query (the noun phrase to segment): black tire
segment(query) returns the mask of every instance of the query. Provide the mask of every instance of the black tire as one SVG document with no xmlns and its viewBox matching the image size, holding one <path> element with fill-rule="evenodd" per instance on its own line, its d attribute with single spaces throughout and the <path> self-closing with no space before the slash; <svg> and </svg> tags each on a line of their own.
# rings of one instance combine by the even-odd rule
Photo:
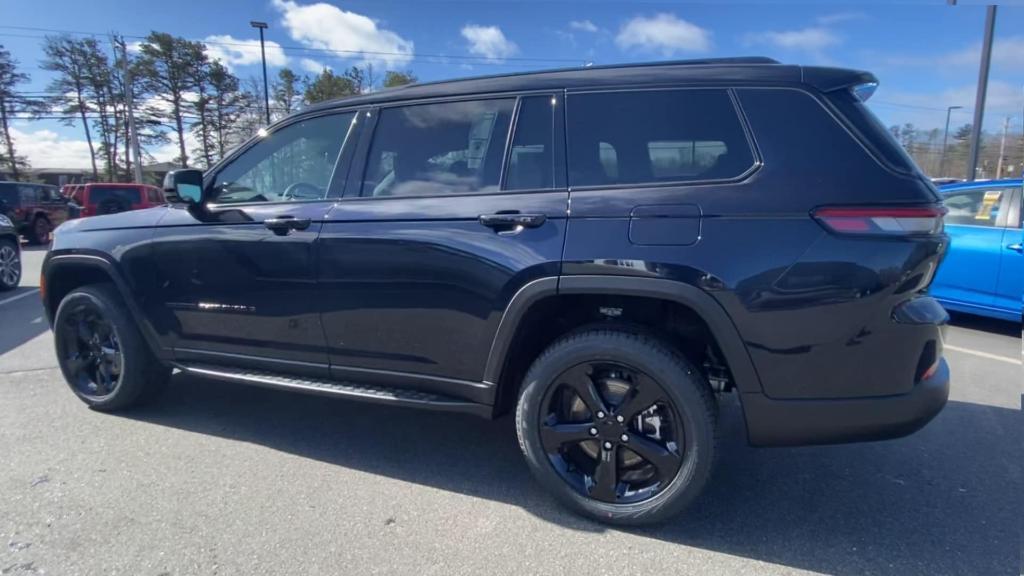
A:
<svg viewBox="0 0 1024 576">
<path fill-rule="evenodd" d="M 717 404 L 707 382 L 688 360 L 655 337 L 623 330 L 593 329 L 568 335 L 555 342 L 535 360 L 523 382 L 516 411 L 516 428 L 520 446 L 534 477 L 559 500 L 578 513 L 603 522 L 620 525 L 643 525 L 661 522 L 681 512 L 703 489 L 712 472 L 717 450 Z M 541 439 L 542 428 L 550 423 L 549 400 L 559 389 L 559 380 L 583 364 L 606 363 L 613 366 L 622 365 L 638 371 L 644 382 L 656 381 L 662 400 L 657 409 L 669 411 L 682 427 L 681 442 L 669 445 L 678 459 L 677 470 L 657 482 L 651 496 L 639 501 L 626 501 L 624 473 L 616 468 L 613 496 L 603 501 L 587 495 L 587 490 L 595 490 L 599 472 L 593 472 L 587 483 L 573 485 L 564 475 L 577 468 L 573 466 L 557 471 L 553 460 Z M 642 441 L 655 439 L 633 429 L 623 436 L 623 443 L 608 452 L 619 467 L 621 447 L 632 448 L 625 440 L 632 439 L 636 448 Z M 604 424 L 613 426 L 611 412 L 625 409 L 627 394 L 619 405 L 610 405 L 608 418 L 589 430 L 589 434 Z M 627 417 L 624 426 L 632 426 L 635 419 Z M 639 395 L 639 383 L 629 394 Z M 638 452 L 626 451 L 630 457 L 640 456 Z M 661 436 L 660 418 L 657 435 Z M 559 450 L 572 445 L 566 442 Z"/>
<path fill-rule="evenodd" d="M 8 291 L 17 287 L 20 282 L 22 270 L 19 247 L 15 239 L 7 238 L 0 238 L 0 291 Z"/>
<path fill-rule="evenodd" d="M 172 369 L 162 364 L 156 359 L 129 313 L 115 288 L 109 284 L 94 284 L 73 290 L 61 301 L 55 316 L 53 326 L 58 361 L 63 375 L 70 388 L 81 400 L 94 409 L 102 411 L 118 411 L 149 402 L 157 398 L 166 386 Z M 115 345 L 120 350 L 119 374 L 111 392 L 102 394 L 88 390 L 89 377 L 83 378 L 82 372 L 75 369 L 76 358 L 81 356 L 75 344 L 81 322 L 77 320 L 82 313 L 94 315 L 109 324 L 112 329 Z"/>
<path fill-rule="evenodd" d="M 44 216 L 40 215 L 34 219 L 31 226 L 28 231 L 27 237 L 30 244 L 37 245 L 44 245 L 49 243 L 52 231 L 52 227 L 48 219 Z"/>
</svg>

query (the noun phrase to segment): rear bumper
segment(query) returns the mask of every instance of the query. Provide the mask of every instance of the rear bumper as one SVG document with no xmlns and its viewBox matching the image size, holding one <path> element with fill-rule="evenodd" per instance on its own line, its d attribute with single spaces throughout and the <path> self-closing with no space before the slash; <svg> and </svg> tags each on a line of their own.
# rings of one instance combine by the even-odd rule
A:
<svg viewBox="0 0 1024 576">
<path fill-rule="evenodd" d="M 871 441 L 902 437 L 919 430 L 934 418 L 946 404 L 949 392 L 950 378 L 948 364 L 942 359 L 938 368 L 931 377 L 916 384 L 910 393 L 891 396 L 838 399 L 776 400 L 759 393 L 742 394 L 741 399 L 747 425 L 749 442 L 756 446 L 777 446 L 823 444 Z"/>
</svg>

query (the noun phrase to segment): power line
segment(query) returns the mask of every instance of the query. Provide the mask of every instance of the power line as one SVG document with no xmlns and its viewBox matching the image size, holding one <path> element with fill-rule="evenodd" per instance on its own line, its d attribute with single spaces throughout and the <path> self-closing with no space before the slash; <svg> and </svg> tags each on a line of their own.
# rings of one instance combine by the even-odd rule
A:
<svg viewBox="0 0 1024 576">
<path fill-rule="evenodd" d="M 276 44 L 284 51 L 291 51 L 356 56 L 395 56 L 413 59 L 433 58 L 442 63 L 447 60 L 458 60 L 500 65 L 504 62 L 519 62 L 554 63 L 565 64 L 569 63 L 581 65 L 585 64 L 585 59 L 529 57 L 507 57 L 496 59 L 483 56 L 440 54 L 383 51 L 351 50 L 306 47 L 302 46 Z M 103 33 L 7 25 L 0 25 L 2 29 L 24 30 L 58 34 L 80 35 L 96 37 L 107 37 L 111 33 Z M 236 42 L 210 41 L 200 40 L 206 45 L 253 48 L 252 44 Z M 0 32 L 0 36 L 5 36 L 31 38 L 45 38 L 45 36 L 33 35 L 19 35 Z M 121 34 L 120 37 L 141 40 L 145 40 L 148 36 Z"/>
</svg>

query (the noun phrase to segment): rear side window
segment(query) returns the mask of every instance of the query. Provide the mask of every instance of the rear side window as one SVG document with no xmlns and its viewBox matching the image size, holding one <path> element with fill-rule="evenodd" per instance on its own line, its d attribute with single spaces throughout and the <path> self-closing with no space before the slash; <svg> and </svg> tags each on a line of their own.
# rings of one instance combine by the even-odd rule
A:
<svg viewBox="0 0 1024 576">
<path fill-rule="evenodd" d="M 88 200 L 90 204 L 98 206 L 102 204 L 108 204 L 115 203 L 127 206 L 139 203 L 140 199 L 140 195 L 139 190 L 133 188 L 93 187 L 89 189 Z"/>
<path fill-rule="evenodd" d="M 570 186 L 589 186 L 721 180 L 738 177 L 751 168 L 754 158 L 734 105 L 725 89 L 688 89 L 570 94 L 567 110 Z"/>
<path fill-rule="evenodd" d="M 999 216 L 999 210 L 1003 202 L 1004 196 L 1011 193 L 1011 189 L 997 189 L 983 189 L 952 192 L 944 197 L 943 202 L 948 211 L 944 219 L 947 224 L 991 227 L 995 226 Z"/>
<path fill-rule="evenodd" d="M 860 140 L 870 148 L 890 167 L 900 172 L 908 174 L 917 174 L 917 168 L 915 162 L 895 139 L 892 134 L 867 106 L 850 90 L 839 90 L 828 93 L 829 100 L 838 110 L 855 131 L 860 133 Z"/>
<path fill-rule="evenodd" d="M 380 110 L 360 194 L 374 197 L 419 196 L 496 192 L 500 189 L 501 168 L 515 99 L 490 99 L 404 106 Z"/>
</svg>

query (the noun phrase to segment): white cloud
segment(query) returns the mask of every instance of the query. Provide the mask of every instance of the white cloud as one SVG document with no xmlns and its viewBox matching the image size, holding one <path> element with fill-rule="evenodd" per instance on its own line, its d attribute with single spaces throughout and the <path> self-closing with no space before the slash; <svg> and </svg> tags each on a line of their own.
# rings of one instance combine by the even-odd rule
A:
<svg viewBox="0 0 1024 576">
<path fill-rule="evenodd" d="M 569 27 L 570 29 L 584 32 L 595 33 L 599 31 L 599 29 L 593 22 L 588 19 L 583 20 L 574 20 L 569 22 Z"/>
<path fill-rule="evenodd" d="M 497 26 L 483 26 L 468 24 L 461 29 L 461 34 L 468 42 L 468 49 L 470 53 L 494 60 L 499 60 L 513 55 L 518 52 L 518 46 L 513 42 L 507 39 L 501 29 Z"/>
<path fill-rule="evenodd" d="M 210 35 L 203 40 L 206 46 L 206 53 L 211 59 L 218 60 L 227 67 L 232 69 L 238 66 L 261 64 L 261 56 L 260 41 L 256 39 L 238 39 L 228 35 Z M 278 42 L 267 40 L 265 43 L 266 59 L 268 66 L 278 67 L 287 65 L 288 59 Z"/>
<path fill-rule="evenodd" d="M 822 27 L 810 27 L 804 29 L 784 31 L 769 31 L 747 34 L 744 39 L 746 44 L 750 45 L 759 44 L 766 44 L 780 48 L 818 52 L 826 48 L 842 43 L 842 38 L 830 29 Z"/>
<path fill-rule="evenodd" d="M 11 126 L 11 136 L 14 141 L 17 154 L 25 156 L 33 168 L 71 168 L 80 169 L 91 168 L 90 154 L 87 142 L 83 139 L 71 139 L 63 137 L 50 129 L 24 130 Z"/>
<path fill-rule="evenodd" d="M 273 0 L 273 5 L 282 13 L 282 22 L 292 39 L 302 43 L 308 47 L 338 51 L 337 57 L 358 59 L 364 63 L 373 63 L 393 68 L 405 65 L 413 58 L 415 44 L 392 31 L 380 27 L 376 21 L 364 15 L 344 10 L 323 2 L 305 5 L 289 0 Z"/>
<path fill-rule="evenodd" d="M 821 25 L 832 25 L 844 22 L 866 19 L 867 15 L 862 12 L 850 11 L 845 11 L 820 16 L 815 20 Z"/>
<path fill-rule="evenodd" d="M 319 61 L 309 58 L 301 58 L 299 61 L 299 67 L 304 71 L 316 74 L 320 74 L 325 68 L 329 69 L 330 67 Z"/>
<path fill-rule="evenodd" d="M 887 56 L 882 58 L 883 63 L 890 66 L 931 67 L 941 70 L 947 67 L 964 68 L 975 68 L 980 64 L 981 43 L 978 42 L 954 51 L 943 53 L 936 56 Z M 1024 36 L 1010 36 L 994 39 L 992 55 L 992 67 L 1006 70 L 1024 72 L 1024 60 L 1021 56 L 1024 52 Z"/>
<path fill-rule="evenodd" d="M 711 48 L 711 32 L 669 13 L 661 13 L 652 17 L 636 16 L 623 25 L 615 39 L 617 45 L 622 49 L 638 49 L 643 51 L 658 52 L 667 57 L 679 52 L 708 52 Z"/>
</svg>

